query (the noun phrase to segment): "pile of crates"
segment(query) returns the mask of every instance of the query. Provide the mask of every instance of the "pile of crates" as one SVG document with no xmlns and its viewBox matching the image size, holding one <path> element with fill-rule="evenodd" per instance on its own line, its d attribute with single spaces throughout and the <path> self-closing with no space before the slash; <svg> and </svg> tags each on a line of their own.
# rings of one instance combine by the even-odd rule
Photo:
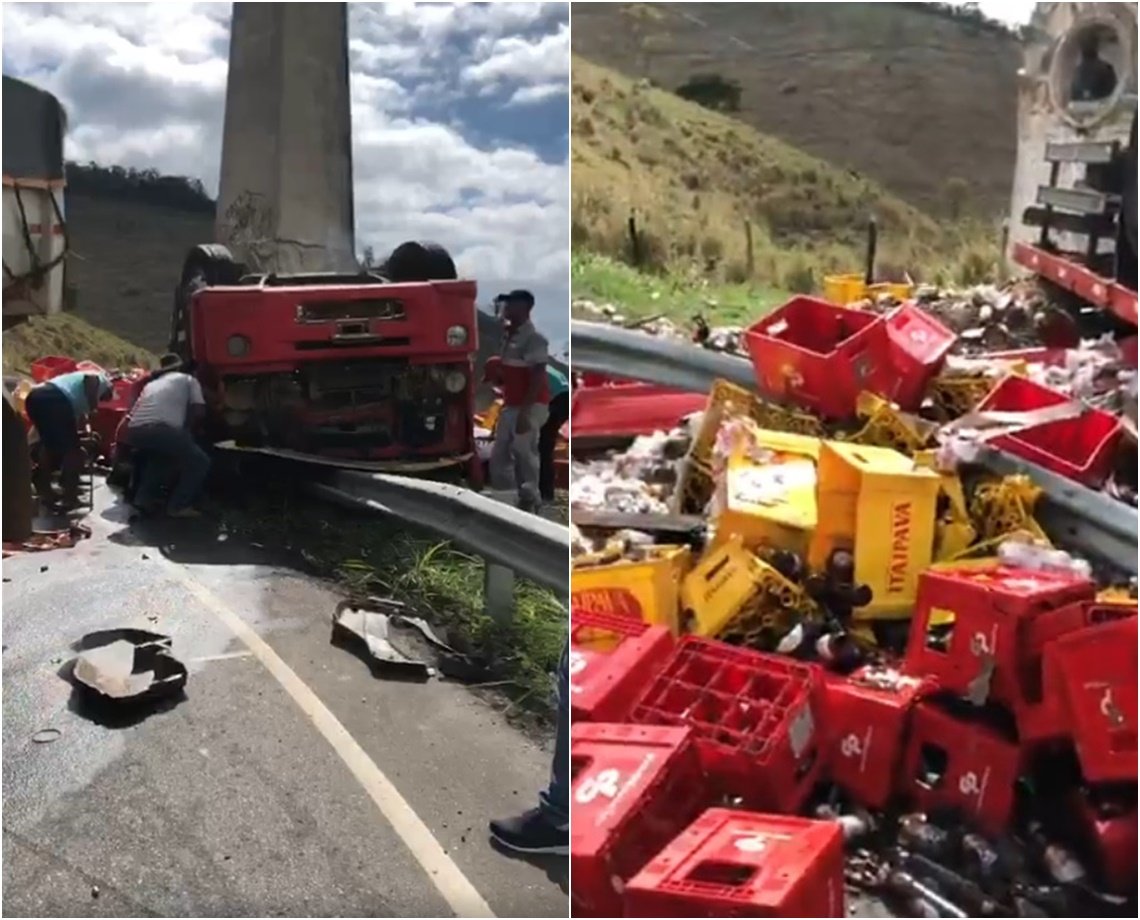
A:
<svg viewBox="0 0 1140 920">
<path fill-rule="evenodd" d="M 1036 488 L 1020 478 L 965 483 L 933 462 L 931 428 L 907 413 L 947 383 L 940 370 L 955 337 L 912 304 L 882 317 L 798 297 L 746 332 L 760 395 L 721 381 L 714 387 L 678 480 L 673 511 L 706 516 L 709 534 L 703 547 L 658 546 L 634 560 L 576 565 L 572 578 L 572 862 L 575 916 L 845 916 L 843 842 L 839 823 L 802 816 L 821 789 L 837 787 L 849 805 L 877 812 L 907 809 L 952 815 L 983 833 L 1002 834 L 1016 822 L 1020 781 L 1047 758 L 1072 756 L 1080 767 L 1071 810 L 1083 817 L 1082 844 L 1105 888 L 1125 892 L 1136 885 L 1137 623 L 1135 599 L 1098 595 L 1096 583 L 1077 567 L 1052 571 L 1003 563 L 992 549 L 1011 532 L 1044 538 L 1032 516 Z M 1121 433 L 1119 420 L 1094 410 L 1005 434 L 998 446 L 1089 487 L 1104 483 Z M 780 639 L 797 626 L 826 623 L 846 604 L 845 623 L 875 663 L 839 673 L 808 655 L 779 655 Z M 1013 374 L 974 388 L 956 411 L 1025 412 L 1069 402 L 1065 397 Z M 894 624 L 906 633 L 896 655 L 874 647 L 880 628 Z"/>
<path fill-rule="evenodd" d="M 877 811 L 895 808 L 956 814 L 968 825 L 995 836 L 1007 830 L 1013 818 L 1017 783 L 1033 760 L 1065 747 L 1075 750 L 1086 785 L 1107 791 L 1136 782 L 1136 604 L 1101 604 L 1091 580 L 1014 568 L 995 563 L 922 574 L 911 642 L 897 669 L 867 665 L 844 677 L 822 667 L 693 635 L 676 637 L 662 626 L 577 610 L 572 613 L 572 866 L 576 916 L 693 916 L 844 917 L 842 835 L 839 824 L 799 816 L 821 783 L 835 784 L 854 805 Z M 1134 810 L 1107 821 L 1088 816 L 1103 883 L 1118 891 L 1135 885 L 1136 815 Z M 988 682 L 986 706 L 963 704 L 979 677 Z M 1012 717 L 1013 732 L 994 721 L 1000 711 Z"/>
</svg>

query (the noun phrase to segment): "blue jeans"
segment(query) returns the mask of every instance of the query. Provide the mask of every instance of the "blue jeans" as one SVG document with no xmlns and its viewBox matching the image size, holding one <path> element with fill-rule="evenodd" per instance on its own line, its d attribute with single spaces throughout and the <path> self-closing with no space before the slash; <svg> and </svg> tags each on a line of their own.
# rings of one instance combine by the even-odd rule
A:
<svg viewBox="0 0 1140 920">
<path fill-rule="evenodd" d="M 160 493 L 172 466 L 178 469 L 178 483 L 170 496 L 169 507 L 172 512 L 190 507 L 198 497 L 210 468 L 210 458 L 197 444 L 188 430 L 166 425 L 146 425 L 127 429 L 125 440 L 134 450 L 147 453 L 147 460 L 135 499 L 135 504 L 143 508 L 152 507 L 158 504 Z"/>
<path fill-rule="evenodd" d="M 569 701 L 569 642 L 567 641 L 562 653 L 556 677 L 556 692 L 558 705 L 556 739 L 549 787 L 540 794 L 540 806 L 548 821 L 561 829 L 569 826 L 569 734 L 570 724 Z"/>
</svg>

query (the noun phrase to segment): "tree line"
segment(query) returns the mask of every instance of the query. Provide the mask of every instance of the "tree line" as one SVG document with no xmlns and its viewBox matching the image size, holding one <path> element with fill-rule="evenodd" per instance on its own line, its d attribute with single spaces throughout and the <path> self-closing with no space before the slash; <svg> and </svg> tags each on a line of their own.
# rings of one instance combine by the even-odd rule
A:
<svg viewBox="0 0 1140 920">
<path fill-rule="evenodd" d="M 84 164 L 70 161 L 65 164 L 68 193 L 113 198 L 166 207 L 183 211 L 213 215 L 215 204 L 200 180 L 183 176 L 164 175 L 154 169 L 138 169 L 120 166 L 104 166 L 91 162 Z"/>
</svg>

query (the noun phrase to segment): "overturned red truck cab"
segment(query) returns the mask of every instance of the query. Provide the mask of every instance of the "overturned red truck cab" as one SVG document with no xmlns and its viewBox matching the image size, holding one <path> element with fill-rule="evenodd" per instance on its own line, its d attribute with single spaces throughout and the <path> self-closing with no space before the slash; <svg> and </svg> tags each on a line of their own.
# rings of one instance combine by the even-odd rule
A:
<svg viewBox="0 0 1140 920">
<path fill-rule="evenodd" d="M 473 486 L 482 482 L 482 468 L 474 444 L 475 389 L 474 358 L 477 348 L 476 283 L 458 279 L 451 259 L 440 247 L 419 243 L 400 246 L 380 269 L 350 274 L 247 274 L 221 245 L 196 246 L 186 258 L 175 300 L 171 348 L 193 365 L 207 398 L 209 436 L 214 442 L 233 439 L 239 446 L 282 449 L 397 472 L 458 469 Z"/>
</svg>

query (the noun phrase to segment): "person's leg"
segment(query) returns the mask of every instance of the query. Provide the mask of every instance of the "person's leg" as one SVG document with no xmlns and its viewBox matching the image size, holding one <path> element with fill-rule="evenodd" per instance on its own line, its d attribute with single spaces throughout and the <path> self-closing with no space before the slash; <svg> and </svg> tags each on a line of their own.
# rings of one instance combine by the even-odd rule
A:
<svg viewBox="0 0 1140 920">
<path fill-rule="evenodd" d="M 549 785 L 539 796 L 539 805 L 519 816 L 490 822 L 490 830 L 493 837 L 500 845 L 517 852 L 531 854 L 567 854 L 569 850 L 569 785 L 569 737 L 570 723 L 569 700 L 569 643 L 562 652 L 556 680 L 556 691 L 558 699 L 558 723 Z"/>
<path fill-rule="evenodd" d="M 74 453 L 80 449 L 76 418 L 70 403 L 63 392 L 53 387 L 45 386 L 34 389 L 29 395 L 25 406 L 29 419 L 35 427 L 40 440 L 40 458 L 35 477 L 36 488 L 41 497 L 53 500 L 57 498 L 52 483 L 52 476 L 62 465 L 68 473 L 68 461 L 70 456 L 70 467 L 74 469 Z M 69 483 L 65 475 L 64 490 L 66 494 Z M 78 479 L 77 475 L 72 491 L 76 490 Z M 80 454 L 80 469 L 83 460 Z"/>
<path fill-rule="evenodd" d="M 166 482 L 169 465 L 166 454 L 161 450 L 162 436 L 157 426 L 148 426 L 143 428 L 129 429 L 125 437 L 133 452 L 135 465 L 134 478 L 135 490 L 131 504 L 142 511 L 158 511 L 161 506 L 161 492 Z"/>
<path fill-rule="evenodd" d="M 185 430 L 172 429 L 173 434 L 172 445 L 175 450 L 175 459 L 179 469 L 178 483 L 170 498 L 169 507 L 171 513 L 176 515 L 188 511 L 199 498 L 210 469 L 210 460 L 208 454 L 198 445 L 189 431 Z"/>
<path fill-rule="evenodd" d="M 548 408 L 544 405 L 532 407 L 530 411 L 530 428 L 525 434 L 514 436 L 513 448 L 515 455 L 518 479 L 519 508 L 536 512 L 540 504 L 539 479 L 540 466 L 539 449 L 539 434 L 548 414 Z"/>
<path fill-rule="evenodd" d="M 513 489 L 517 487 L 514 452 L 513 448 L 515 427 L 517 423 L 517 408 L 504 407 L 497 418 L 489 465 L 490 480 L 493 489 L 504 491 Z"/>
<path fill-rule="evenodd" d="M 548 502 L 553 500 L 555 495 L 555 451 L 560 431 L 568 416 L 569 398 L 568 393 L 562 393 L 551 401 L 547 420 L 540 433 L 539 442 L 540 467 L 539 480 L 539 489 L 541 498 Z"/>
</svg>

